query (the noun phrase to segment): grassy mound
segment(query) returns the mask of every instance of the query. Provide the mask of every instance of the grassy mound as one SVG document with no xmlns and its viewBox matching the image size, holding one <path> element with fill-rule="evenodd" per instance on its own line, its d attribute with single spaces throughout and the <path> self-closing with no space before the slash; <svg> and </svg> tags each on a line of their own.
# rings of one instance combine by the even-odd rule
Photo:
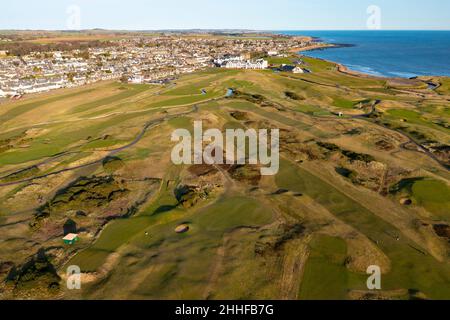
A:
<svg viewBox="0 0 450 320">
<path fill-rule="evenodd" d="M 82 210 L 88 214 L 97 208 L 105 206 L 114 200 L 122 197 L 128 193 L 128 190 L 121 187 L 118 181 L 115 180 L 113 176 L 109 176 L 99 177 L 93 176 L 91 177 L 81 177 L 57 193 L 54 198 L 38 209 L 35 215 L 37 220 L 48 217 L 54 212 L 62 212 L 72 210 Z"/>
<path fill-rule="evenodd" d="M 59 290 L 59 286 L 60 278 L 57 273 L 56 270 L 47 257 L 44 250 L 40 249 L 38 253 L 30 258 L 24 265 L 19 268 L 13 268 L 10 272 L 7 278 L 7 282 L 14 287 L 14 291 L 18 294 L 25 291 L 32 290 L 37 290 L 42 291 L 42 294 L 56 294 Z"/>
</svg>

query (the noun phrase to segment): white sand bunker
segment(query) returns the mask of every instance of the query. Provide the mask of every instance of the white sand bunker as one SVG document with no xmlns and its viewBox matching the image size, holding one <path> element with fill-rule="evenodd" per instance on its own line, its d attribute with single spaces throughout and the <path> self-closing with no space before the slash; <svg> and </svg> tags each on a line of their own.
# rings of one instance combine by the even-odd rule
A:
<svg viewBox="0 0 450 320">
<path fill-rule="evenodd" d="M 175 232 L 179 234 L 188 232 L 190 229 L 191 228 L 187 225 L 185 224 L 181 224 L 183 225 L 180 225 L 175 228 Z"/>
</svg>

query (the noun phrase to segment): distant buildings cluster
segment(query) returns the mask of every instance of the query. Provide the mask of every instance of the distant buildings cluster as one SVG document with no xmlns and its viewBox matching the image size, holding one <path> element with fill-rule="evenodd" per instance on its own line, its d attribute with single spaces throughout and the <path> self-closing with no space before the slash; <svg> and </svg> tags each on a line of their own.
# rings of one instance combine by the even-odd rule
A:
<svg viewBox="0 0 450 320">
<path fill-rule="evenodd" d="M 37 93 L 62 88 L 79 86 L 103 80 L 124 80 L 134 83 L 163 83 L 181 74 L 193 72 L 200 69 L 210 67 L 219 67 L 237 69 L 251 69 L 260 70 L 268 68 L 268 62 L 263 59 L 251 59 L 251 53 L 276 55 L 294 48 L 304 47 L 310 43 L 301 38 L 263 38 L 259 39 L 208 37 L 188 37 L 172 35 L 163 35 L 152 37 L 140 37 L 118 40 L 114 47 L 90 48 L 84 51 L 77 50 L 60 52 L 33 52 L 23 57 L 7 56 L 0 57 L 0 97 L 19 97 L 24 94 Z"/>
</svg>

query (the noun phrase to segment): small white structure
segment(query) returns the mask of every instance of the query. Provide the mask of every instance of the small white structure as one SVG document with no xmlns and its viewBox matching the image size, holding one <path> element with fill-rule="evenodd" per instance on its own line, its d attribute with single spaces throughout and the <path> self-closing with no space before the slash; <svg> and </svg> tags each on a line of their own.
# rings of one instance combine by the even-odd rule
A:
<svg viewBox="0 0 450 320">
<path fill-rule="evenodd" d="M 295 74 L 302 74 L 306 72 L 300 67 L 298 66 L 294 68 L 292 72 Z"/>
<path fill-rule="evenodd" d="M 70 245 L 72 245 L 76 243 L 79 239 L 78 234 L 68 233 L 63 239 L 64 243 Z"/>
<path fill-rule="evenodd" d="M 267 54 L 272 57 L 275 56 L 279 55 L 278 54 L 278 51 L 274 50 L 271 50 L 270 52 L 269 50 Z"/>
<path fill-rule="evenodd" d="M 7 95 L 0 87 L 0 97 L 6 97 Z"/>
</svg>

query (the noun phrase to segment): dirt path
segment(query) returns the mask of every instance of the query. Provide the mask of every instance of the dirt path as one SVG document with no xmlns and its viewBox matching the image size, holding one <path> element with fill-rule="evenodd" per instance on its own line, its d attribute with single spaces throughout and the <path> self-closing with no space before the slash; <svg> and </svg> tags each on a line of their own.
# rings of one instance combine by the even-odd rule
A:
<svg viewBox="0 0 450 320">
<path fill-rule="evenodd" d="M 283 267 L 281 279 L 280 284 L 280 299 L 285 300 L 292 300 L 297 299 L 300 284 L 303 277 L 304 272 L 307 260 L 309 256 L 309 252 L 307 244 L 309 241 L 309 237 L 306 241 L 302 240 L 300 245 L 296 249 L 294 254 L 289 255 L 285 255 L 283 261 Z"/>
<path fill-rule="evenodd" d="M 210 299 L 211 295 L 212 295 L 218 279 L 220 275 L 223 268 L 223 264 L 226 254 L 226 246 L 228 242 L 231 237 L 231 234 L 226 234 L 223 239 L 222 244 L 217 250 L 216 255 L 215 261 L 214 261 L 208 281 L 208 283 L 203 292 L 202 299 L 206 300 Z"/>
</svg>

